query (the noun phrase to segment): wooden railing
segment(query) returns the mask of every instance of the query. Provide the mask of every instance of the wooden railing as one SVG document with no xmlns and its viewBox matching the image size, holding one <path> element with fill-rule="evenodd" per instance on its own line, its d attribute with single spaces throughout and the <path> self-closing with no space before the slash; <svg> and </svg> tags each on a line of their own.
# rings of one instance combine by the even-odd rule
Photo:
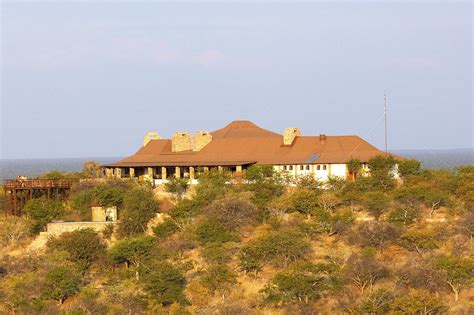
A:
<svg viewBox="0 0 474 315">
<path fill-rule="evenodd" d="M 70 188 L 72 184 L 75 180 L 73 179 L 19 179 L 15 180 L 9 179 L 4 181 L 4 189 L 29 189 L 56 188 Z"/>
</svg>

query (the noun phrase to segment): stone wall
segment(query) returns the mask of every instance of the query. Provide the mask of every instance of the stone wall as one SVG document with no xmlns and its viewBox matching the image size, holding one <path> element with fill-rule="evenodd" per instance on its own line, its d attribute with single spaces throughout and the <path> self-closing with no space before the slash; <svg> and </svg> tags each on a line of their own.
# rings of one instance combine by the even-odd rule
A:
<svg viewBox="0 0 474 315">
<path fill-rule="evenodd" d="M 211 142 L 213 138 L 211 134 L 207 131 L 197 131 L 193 138 L 193 151 L 199 151 L 207 145 L 207 144 Z"/>
<path fill-rule="evenodd" d="M 172 140 L 172 152 L 179 152 L 189 150 L 193 149 L 192 148 L 192 143 L 191 138 L 188 132 L 175 132 L 172 137 L 171 142 Z"/>
<path fill-rule="evenodd" d="M 109 225 L 114 224 L 114 222 L 53 222 L 47 224 L 47 230 L 48 236 L 57 236 L 63 233 L 68 232 L 76 231 L 77 230 L 90 228 L 98 232 L 102 231 Z"/>
<path fill-rule="evenodd" d="M 301 136 L 301 132 L 299 128 L 286 128 L 284 132 L 283 139 L 284 146 L 285 145 L 292 145 L 292 144 L 294 140 L 297 136 Z"/>
</svg>

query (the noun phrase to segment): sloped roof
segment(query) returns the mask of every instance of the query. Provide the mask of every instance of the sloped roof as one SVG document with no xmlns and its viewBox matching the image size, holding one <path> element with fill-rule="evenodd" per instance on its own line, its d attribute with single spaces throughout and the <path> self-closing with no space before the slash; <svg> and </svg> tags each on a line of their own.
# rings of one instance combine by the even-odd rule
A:
<svg viewBox="0 0 474 315">
<path fill-rule="evenodd" d="M 167 139 L 152 140 L 145 146 L 141 148 L 133 155 L 110 165 L 117 167 L 152 166 L 201 166 L 261 164 L 310 164 L 333 163 L 346 163 L 352 158 L 357 158 L 364 163 L 374 156 L 384 154 L 384 153 L 361 138 L 355 135 L 345 136 L 326 136 L 325 140 L 321 141 L 319 136 L 298 136 L 290 147 L 283 145 L 283 135 L 262 128 L 249 121 L 234 121 L 223 128 L 212 132 L 213 140 L 201 150 L 196 152 L 192 151 L 171 152 L 171 140 Z"/>
</svg>

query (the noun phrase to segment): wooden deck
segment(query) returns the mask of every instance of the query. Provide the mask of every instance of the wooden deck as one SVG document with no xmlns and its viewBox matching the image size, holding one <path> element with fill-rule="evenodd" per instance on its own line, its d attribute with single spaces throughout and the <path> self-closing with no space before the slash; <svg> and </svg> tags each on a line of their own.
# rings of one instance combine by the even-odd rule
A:
<svg viewBox="0 0 474 315">
<path fill-rule="evenodd" d="M 70 188 L 74 180 L 70 179 L 30 179 L 20 180 L 22 179 L 16 180 L 8 179 L 4 181 L 4 189 L 36 189 L 59 188 Z"/>
<path fill-rule="evenodd" d="M 7 214 L 20 215 L 27 201 L 31 199 L 43 197 L 60 201 L 65 200 L 69 192 L 72 185 L 76 180 L 72 179 L 8 179 L 4 181 L 4 190 L 5 196 L 4 209 Z"/>
</svg>

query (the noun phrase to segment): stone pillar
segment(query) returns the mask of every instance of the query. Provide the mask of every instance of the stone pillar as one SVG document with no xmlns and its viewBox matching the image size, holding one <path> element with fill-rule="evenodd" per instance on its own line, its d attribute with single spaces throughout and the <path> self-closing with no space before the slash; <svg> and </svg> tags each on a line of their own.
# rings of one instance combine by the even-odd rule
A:
<svg viewBox="0 0 474 315">
<path fill-rule="evenodd" d="M 117 178 L 121 178 L 121 174 L 122 176 L 121 172 L 121 168 L 115 168 L 115 175 Z"/>
<path fill-rule="evenodd" d="M 181 171 L 180 167 L 176 167 L 175 170 L 175 177 L 177 178 L 181 178 Z"/>
<path fill-rule="evenodd" d="M 111 177 L 112 175 L 112 170 L 111 168 L 107 168 L 106 167 L 105 172 L 106 177 Z"/>
<path fill-rule="evenodd" d="M 195 171 L 194 167 L 191 167 L 189 168 L 190 180 L 194 180 L 195 176 Z"/>
<path fill-rule="evenodd" d="M 166 180 L 167 176 L 167 171 L 166 167 L 161 167 L 162 180 Z"/>
<path fill-rule="evenodd" d="M 208 173 L 209 171 L 209 167 L 205 166 L 207 167 L 202 168 L 204 169 L 204 173 Z"/>
<path fill-rule="evenodd" d="M 147 174 L 152 180 L 153 178 L 153 169 L 152 167 L 148 167 L 147 170 Z"/>
<path fill-rule="evenodd" d="M 241 165 L 237 165 L 236 168 L 236 172 L 237 174 L 241 174 L 242 172 L 242 166 Z"/>
<path fill-rule="evenodd" d="M 221 173 L 223 172 L 223 167 L 222 166 L 218 166 L 218 172 Z"/>
<path fill-rule="evenodd" d="M 133 168 L 129 168 L 129 170 L 130 178 L 134 178 L 135 176 L 135 169 Z"/>
</svg>

